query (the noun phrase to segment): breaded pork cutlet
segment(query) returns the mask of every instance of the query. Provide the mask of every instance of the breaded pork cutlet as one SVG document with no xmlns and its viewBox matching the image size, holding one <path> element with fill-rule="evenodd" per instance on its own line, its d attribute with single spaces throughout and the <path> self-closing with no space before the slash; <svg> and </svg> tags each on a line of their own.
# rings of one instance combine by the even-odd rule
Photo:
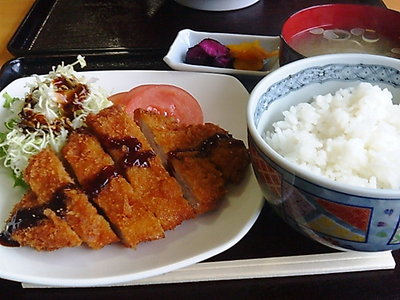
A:
<svg viewBox="0 0 400 300">
<path fill-rule="evenodd" d="M 6 228 L 1 234 L 1 242 L 6 245 L 15 246 L 28 246 L 40 251 L 52 251 L 60 248 L 80 246 L 82 242 L 78 235 L 72 229 L 69 225 L 50 208 L 46 205 L 42 205 L 38 203 L 36 196 L 32 191 L 28 191 L 18 203 L 14 207 L 10 217 L 7 221 Z"/>
<path fill-rule="evenodd" d="M 85 193 L 75 185 L 74 181 L 67 172 L 55 152 L 47 148 L 37 154 L 32 156 L 24 173 L 24 178 L 36 195 L 38 203 L 52 207 L 54 211 L 64 219 L 78 235 L 90 248 L 97 249 L 104 247 L 106 245 L 119 241 L 118 238 L 111 228 L 110 225 L 91 203 Z"/>
<path fill-rule="evenodd" d="M 194 217 L 194 212 L 187 200 L 183 197 L 183 193 L 181 188 L 177 182 L 167 171 L 164 167 L 159 157 L 155 155 L 148 142 L 132 118 L 119 106 L 113 106 L 103 110 L 99 113 L 95 115 L 90 114 L 87 118 L 87 124 L 90 129 L 99 139 L 117 163 L 119 167 L 123 169 L 128 180 L 132 186 L 134 191 L 138 198 L 142 199 L 142 203 L 160 220 L 164 230 L 169 230 L 174 228 L 185 220 Z"/>
<path fill-rule="evenodd" d="M 159 114 L 141 109 L 135 110 L 135 120 L 150 142 L 158 151 L 163 158 L 165 164 L 168 159 L 168 155 L 179 152 L 197 151 L 199 155 L 207 156 L 217 167 L 223 174 L 225 180 L 230 183 L 237 184 L 241 182 L 245 173 L 244 171 L 250 163 L 249 154 L 247 149 L 242 141 L 234 138 L 229 132 L 215 124 L 211 123 L 186 125 L 176 122 L 173 118 L 169 118 Z"/>
<path fill-rule="evenodd" d="M 249 157 L 248 152 L 243 142 L 232 137 L 227 131 L 212 123 L 189 125 L 183 125 L 177 122 L 172 118 L 138 108 L 135 112 L 135 120 L 155 150 L 162 158 L 165 165 L 169 167 L 184 188 L 185 192 L 185 197 L 189 199 L 194 206 L 197 213 L 202 213 L 214 209 L 220 200 L 226 192 L 226 183 L 238 184 L 242 179 L 249 164 Z"/>
<path fill-rule="evenodd" d="M 128 247 L 134 247 L 141 242 L 157 239 L 164 237 L 164 232 L 159 221 L 139 200 L 135 194 L 130 184 L 118 172 L 111 157 L 105 153 L 97 139 L 92 135 L 87 132 L 81 131 L 72 133 L 62 151 L 63 156 L 72 168 L 79 182 L 83 187 L 89 196 L 104 213 L 120 237 L 123 244 Z"/>
</svg>

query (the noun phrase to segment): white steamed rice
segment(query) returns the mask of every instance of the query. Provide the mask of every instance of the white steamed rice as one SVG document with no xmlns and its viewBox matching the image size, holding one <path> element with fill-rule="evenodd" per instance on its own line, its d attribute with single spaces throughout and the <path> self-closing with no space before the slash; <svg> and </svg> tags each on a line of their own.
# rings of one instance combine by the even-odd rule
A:
<svg viewBox="0 0 400 300">
<path fill-rule="evenodd" d="M 392 94 L 388 90 L 366 83 L 362 83 L 357 86 L 339 90 L 333 94 L 315 96 L 310 103 L 301 103 L 284 112 L 284 120 L 273 123 L 273 131 L 266 131 L 264 137 L 268 144 L 276 151 L 290 161 L 306 169 L 339 182 L 366 187 L 388 189 L 400 189 L 400 106 L 392 102 Z"/>
</svg>

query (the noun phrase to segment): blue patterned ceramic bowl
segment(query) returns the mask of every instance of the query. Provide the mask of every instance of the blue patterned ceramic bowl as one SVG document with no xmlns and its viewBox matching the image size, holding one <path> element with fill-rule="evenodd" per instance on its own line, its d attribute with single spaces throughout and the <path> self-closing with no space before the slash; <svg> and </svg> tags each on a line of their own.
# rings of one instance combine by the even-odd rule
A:
<svg viewBox="0 0 400 300">
<path fill-rule="evenodd" d="M 262 137 L 263 132 L 271 128 L 271 124 L 283 118 L 281 112 L 296 104 L 310 100 L 313 96 L 322 95 L 355 85 L 360 82 L 368 82 L 390 90 L 393 94 L 395 103 L 400 103 L 400 59 L 364 54 L 334 54 L 307 58 L 287 64 L 263 78 L 251 93 L 247 111 L 249 144 L 253 166 L 259 183 L 266 199 L 286 221 L 298 230 L 317 241 L 334 248 L 343 250 L 376 251 L 394 250 L 400 248 L 400 190 L 364 188 L 336 182 L 303 169 L 285 159 L 271 148 Z"/>
</svg>

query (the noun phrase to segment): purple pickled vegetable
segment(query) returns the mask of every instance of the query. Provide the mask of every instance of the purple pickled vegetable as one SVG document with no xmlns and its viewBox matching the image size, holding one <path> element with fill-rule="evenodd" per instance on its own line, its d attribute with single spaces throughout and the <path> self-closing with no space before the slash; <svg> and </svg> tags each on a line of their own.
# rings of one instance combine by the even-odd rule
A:
<svg viewBox="0 0 400 300">
<path fill-rule="evenodd" d="M 228 56 L 221 56 L 219 57 L 215 57 L 212 64 L 213 64 L 213 66 L 226 68 L 227 67 L 231 67 L 232 63 L 232 58 Z"/>
<path fill-rule="evenodd" d="M 208 66 L 221 67 L 231 67 L 232 63 L 232 58 L 230 57 L 229 48 L 216 41 L 212 39 L 204 39 L 198 44 L 193 47 L 189 48 L 186 54 L 185 62 L 191 64 L 204 65 Z"/>
<path fill-rule="evenodd" d="M 189 48 L 186 54 L 186 57 L 185 62 L 190 64 L 205 65 L 209 65 L 212 58 L 204 52 L 204 51 L 199 45 L 195 45 L 194 47 Z"/>
<path fill-rule="evenodd" d="M 213 57 L 228 56 L 229 54 L 229 48 L 228 48 L 217 41 L 209 38 L 201 41 L 198 45 L 209 55 Z"/>
</svg>

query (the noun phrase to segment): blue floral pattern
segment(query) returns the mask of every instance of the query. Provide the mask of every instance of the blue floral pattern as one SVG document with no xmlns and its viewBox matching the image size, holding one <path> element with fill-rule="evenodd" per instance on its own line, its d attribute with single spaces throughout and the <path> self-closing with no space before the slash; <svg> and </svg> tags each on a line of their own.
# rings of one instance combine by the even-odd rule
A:
<svg viewBox="0 0 400 300">
<path fill-rule="evenodd" d="M 310 84 L 321 83 L 332 80 L 342 80 L 346 81 L 351 80 L 356 80 L 380 83 L 385 83 L 396 87 L 400 87 L 400 71 L 394 68 L 382 65 L 358 64 L 354 65 L 346 64 L 327 64 L 329 65 L 308 68 L 292 75 L 290 75 L 284 79 L 272 85 L 260 98 L 254 113 L 255 126 L 257 126 L 263 112 L 268 108 L 269 104 L 281 97 L 288 95 L 291 92 L 299 89 Z"/>
</svg>

